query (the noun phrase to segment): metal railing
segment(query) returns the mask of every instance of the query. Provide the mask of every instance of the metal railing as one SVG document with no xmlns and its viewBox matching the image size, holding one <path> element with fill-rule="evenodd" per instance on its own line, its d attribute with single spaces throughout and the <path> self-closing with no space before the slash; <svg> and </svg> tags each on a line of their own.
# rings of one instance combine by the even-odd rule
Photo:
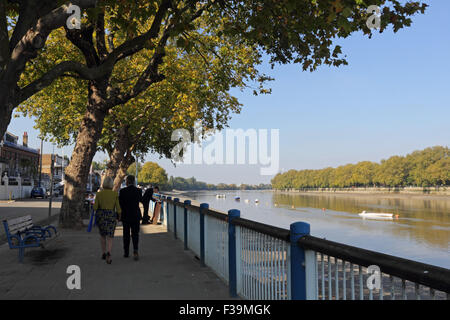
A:
<svg viewBox="0 0 450 320">
<path fill-rule="evenodd" d="M 311 269 L 311 275 L 314 279 L 315 286 L 308 289 L 316 299 L 329 300 L 349 299 L 353 300 L 376 299 L 380 300 L 413 299 L 448 299 L 448 292 L 450 292 L 450 271 L 446 269 L 368 250 L 342 244 L 307 235 L 298 239 L 298 245 L 304 248 L 312 263 L 307 260 L 307 268 Z M 372 275 L 378 278 L 378 286 L 368 286 L 367 283 Z M 372 265 L 376 267 L 376 274 L 368 272 Z"/>
<path fill-rule="evenodd" d="M 277 237 L 272 236 L 241 225 L 237 225 L 236 232 L 236 251 L 238 256 L 237 261 L 237 293 L 244 298 L 254 300 L 286 300 L 290 298 L 289 264 L 288 262 L 290 246 L 288 242 Z"/>
<path fill-rule="evenodd" d="M 241 218 L 239 210 L 231 210 L 226 214 L 210 209 L 208 204 L 193 206 L 189 200 L 180 203 L 179 198 L 163 197 L 165 207 L 163 220 L 174 237 L 183 241 L 185 250 L 190 250 L 198 256 L 202 265 L 208 266 L 229 286 L 230 295 L 253 300 L 352 300 L 439 299 L 449 299 L 450 285 L 450 270 L 351 246 L 311 236 L 309 224 L 301 222 L 291 224 L 290 230 L 283 229 Z"/>
</svg>

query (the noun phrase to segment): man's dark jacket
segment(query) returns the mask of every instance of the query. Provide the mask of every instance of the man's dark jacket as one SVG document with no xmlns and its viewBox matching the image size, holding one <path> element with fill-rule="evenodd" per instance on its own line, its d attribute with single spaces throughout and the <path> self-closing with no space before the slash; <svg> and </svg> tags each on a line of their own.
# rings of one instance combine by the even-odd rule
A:
<svg viewBox="0 0 450 320">
<path fill-rule="evenodd" d="M 148 188 L 144 193 L 143 198 L 143 202 L 144 206 L 149 205 L 149 201 L 152 200 L 154 201 L 153 196 L 153 188 Z"/>
<path fill-rule="evenodd" d="M 134 186 L 128 186 L 128 187 L 121 189 L 119 193 L 119 200 L 120 206 L 122 210 L 122 221 L 126 222 L 133 223 L 139 222 L 142 218 L 141 212 L 140 210 L 139 203 L 142 202 L 142 191 Z"/>
</svg>

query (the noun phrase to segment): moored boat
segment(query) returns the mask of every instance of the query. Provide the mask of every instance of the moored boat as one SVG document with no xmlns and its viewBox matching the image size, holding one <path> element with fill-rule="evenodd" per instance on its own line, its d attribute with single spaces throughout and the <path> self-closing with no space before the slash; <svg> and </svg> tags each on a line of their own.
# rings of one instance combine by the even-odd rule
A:
<svg viewBox="0 0 450 320">
<path fill-rule="evenodd" d="M 359 213 L 359 216 L 363 217 L 378 218 L 398 218 L 398 215 L 395 215 L 391 213 L 376 213 L 363 211 L 362 213 Z"/>
</svg>

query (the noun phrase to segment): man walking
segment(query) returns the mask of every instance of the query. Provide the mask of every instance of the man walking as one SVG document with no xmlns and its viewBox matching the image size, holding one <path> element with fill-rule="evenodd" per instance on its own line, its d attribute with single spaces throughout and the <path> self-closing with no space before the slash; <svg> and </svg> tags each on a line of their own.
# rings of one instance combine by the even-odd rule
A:
<svg viewBox="0 0 450 320">
<path fill-rule="evenodd" d="M 133 243 L 133 251 L 134 259 L 138 261 L 138 248 L 140 225 L 140 221 L 142 218 L 139 203 L 142 202 L 142 191 L 135 186 L 135 176 L 129 175 L 126 179 L 126 187 L 120 190 L 119 197 L 119 203 L 122 210 L 123 235 L 124 253 L 124 257 L 129 257 L 130 232 Z"/>
</svg>

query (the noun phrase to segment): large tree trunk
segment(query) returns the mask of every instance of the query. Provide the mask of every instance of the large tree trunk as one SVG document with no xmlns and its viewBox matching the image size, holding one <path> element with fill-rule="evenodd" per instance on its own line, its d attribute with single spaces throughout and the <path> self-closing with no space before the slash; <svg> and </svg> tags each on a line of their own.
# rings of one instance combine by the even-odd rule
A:
<svg viewBox="0 0 450 320">
<path fill-rule="evenodd" d="M 3 136 L 8 128 L 8 126 L 11 121 L 12 115 L 15 107 L 17 107 L 17 96 L 18 92 L 14 89 L 15 85 L 11 80 L 13 79 L 7 79 L 4 77 L 10 76 L 4 72 L 0 72 L 0 141 L 3 137 Z"/>
<path fill-rule="evenodd" d="M 135 160 L 132 155 L 131 152 L 127 152 L 127 154 L 121 162 L 116 174 L 114 181 L 114 190 L 116 191 L 120 190 L 120 187 L 127 174 L 128 169 Z"/>
<path fill-rule="evenodd" d="M 2 139 L 5 133 L 12 118 L 12 114 L 15 107 L 14 102 L 13 104 L 14 98 L 14 92 L 11 88 L 11 86 L 4 82 L 0 80 L 0 140 Z"/>
<path fill-rule="evenodd" d="M 89 85 L 89 99 L 87 109 L 79 130 L 75 146 L 69 166 L 65 169 L 65 178 L 64 195 L 60 215 L 60 225 L 64 228 L 80 228 L 83 226 L 82 219 L 82 215 L 86 189 L 91 164 L 96 152 L 97 143 L 101 136 L 107 109 L 104 104 L 105 104 L 106 81 L 99 83 L 91 81 Z"/>
<path fill-rule="evenodd" d="M 122 127 L 119 131 L 114 147 L 112 151 L 109 155 L 110 159 L 106 166 L 105 176 L 111 176 L 114 180 L 119 169 L 120 165 L 125 158 L 125 156 L 129 147 L 128 131 L 128 127 Z"/>
</svg>

